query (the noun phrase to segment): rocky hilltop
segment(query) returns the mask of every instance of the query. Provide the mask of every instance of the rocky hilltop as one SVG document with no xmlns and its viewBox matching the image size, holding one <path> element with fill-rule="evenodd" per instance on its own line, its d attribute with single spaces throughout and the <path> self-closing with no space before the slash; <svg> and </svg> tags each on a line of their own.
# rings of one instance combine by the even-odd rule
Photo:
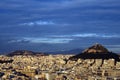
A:
<svg viewBox="0 0 120 80">
<path fill-rule="evenodd" d="M 108 50 L 108 49 L 103 46 L 102 45 L 97 43 L 97 44 L 94 45 L 86 49 L 81 53 L 76 55 L 69 58 L 71 60 L 76 60 L 80 58 L 83 59 L 112 59 L 119 60 L 119 55 L 115 53 L 113 53 L 109 51 Z"/>
<path fill-rule="evenodd" d="M 84 50 L 83 53 L 96 53 L 94 54 L 99 53 L 108 53 L 110 52 L 106 49 L 108 48 L 106 48 L 100 44 L 96 43 L 96 44 Z"/>
<path fill-rule="evenodd" d="M 43 56 L 47 55 L 47 54 L 40 52 L 36 52 L 25 50 L 17 50 L 13 52 L 12 52 L 6 55 L 9 56 L 13 56 L 20 55 L 27 56 L 25 55 L 38 56 Z"/>
</svg>

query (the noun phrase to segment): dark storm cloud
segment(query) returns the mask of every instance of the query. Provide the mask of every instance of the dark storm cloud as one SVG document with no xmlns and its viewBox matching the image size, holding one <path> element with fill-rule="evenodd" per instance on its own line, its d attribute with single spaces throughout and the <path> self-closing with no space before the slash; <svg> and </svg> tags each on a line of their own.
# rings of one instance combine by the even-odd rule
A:
<svg viewBox="0 0 120 80">
<path fill-rule="evenodd" d="M 118 0 L 99 0 L 101 1 L 95 0 L 25 0 L 1 0 L 0 3 L 0 50 L 2 51 L 6 51 L 18 49 L 22 49 L 43 50 L 53 50 L 55 47 L 57 51 L 58 50 L 63 48 L 67 49 L 68 47 L 69 49 L 74 48 L 81 46 L 86 46 L 92 43 L 99 42 L 105 45 L 120 45 L 119 38 L 120 40 L 120 34 L 119 30 L 120 22 L 120 1 Z M 41 47 L 39 46 L 43 46 L 39 49 L 36 47 Z M 118 46 L 114 46 L 115 49 L 115 47 L 119 48 Z"/>
</svg>

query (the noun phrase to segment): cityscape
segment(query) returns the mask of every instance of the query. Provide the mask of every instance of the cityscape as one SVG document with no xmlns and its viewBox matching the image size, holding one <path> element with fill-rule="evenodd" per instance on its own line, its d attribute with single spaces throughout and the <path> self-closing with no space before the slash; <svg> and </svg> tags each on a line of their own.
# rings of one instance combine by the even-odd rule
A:
<svg viewBox="0 0 120 80">
<path fill-rule="evenodd" d="M 1 55 L 0 58 L 0 79 L 3 80 L 120 80 L 120 59 L 119 61 L 120 56 L 117 54 L 110 52 L 104 47 L 100 44 L 96 44 L 86 49 L 81 53 L 76 55 L 71 54 L 67 55 L 57 54 L 56 55 L 40 53 L 39 53 L 35 55 L 31 53 L 33 52 L 28 51 L 14 52 L 7 55 Z M 88 55 L 90 54 L 94 54 L 94 55 L 87 57 L 86 54 Z M 106 54 L 108 57 L 104 57 Z M 83 53 L 84 55 L 84 56 L 82 55 Z M 95 56 L 96 54 L 97 56 L 97 57 Z M 103 56 L 98 56 L 101 55 Z M 112 55 L 110 56 L 107 55 Z"/>
<path fill-rule="evenodd" d="M 0 0 L 0 80 L 120 80 L 120 0 Z"/>
</svg>

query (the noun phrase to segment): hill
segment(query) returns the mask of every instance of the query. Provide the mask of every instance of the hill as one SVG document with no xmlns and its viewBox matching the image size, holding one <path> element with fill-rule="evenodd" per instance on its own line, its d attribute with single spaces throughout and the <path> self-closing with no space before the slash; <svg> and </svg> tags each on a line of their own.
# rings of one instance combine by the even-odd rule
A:
<svg viewBox="0 0 120 80">
<path fill-rule="evenodd" d="M 108 48 L 106 48 L 100 44 L 96 44 L 86 49 L 81 53 L 76 55 L 69 58 L 71 60 L 76 60 L 80 58 L 83 59 L 112 59 L 119 60 L 119 55 L 115 53 L 110 52 L 106 49 Z"/>
<path fill-rule="evenodd" d="M 37 56 L 43 56 L 48 55 L 48 54 L 40 52 L 36 52 L 25 50 L 17 50 L 13 52 L 7 54 L 7 56 L 14 56 L 21 55 L 28 56 L 26 55 Z"/>
</svg>

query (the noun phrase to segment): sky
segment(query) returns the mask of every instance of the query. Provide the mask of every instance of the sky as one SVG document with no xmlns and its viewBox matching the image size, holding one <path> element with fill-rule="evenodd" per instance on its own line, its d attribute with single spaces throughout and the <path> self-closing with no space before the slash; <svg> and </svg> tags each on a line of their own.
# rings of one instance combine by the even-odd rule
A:
<svg viewBox="0 0 120 80">
<path fill-rule="evenodd" d="M 106 47 L 111 51 L 118 52 L 120 52 L 120 0 L 0 0 L 0 52 L 4 53 L 16 50 L 23 50 L 42 51 L 46 51 L 44 52 L 50 51 L 69 50 L 79 48 L 86 48 L 94 44 L 94 43 L 98 43 L 102 44 Z"/>
</svg>

